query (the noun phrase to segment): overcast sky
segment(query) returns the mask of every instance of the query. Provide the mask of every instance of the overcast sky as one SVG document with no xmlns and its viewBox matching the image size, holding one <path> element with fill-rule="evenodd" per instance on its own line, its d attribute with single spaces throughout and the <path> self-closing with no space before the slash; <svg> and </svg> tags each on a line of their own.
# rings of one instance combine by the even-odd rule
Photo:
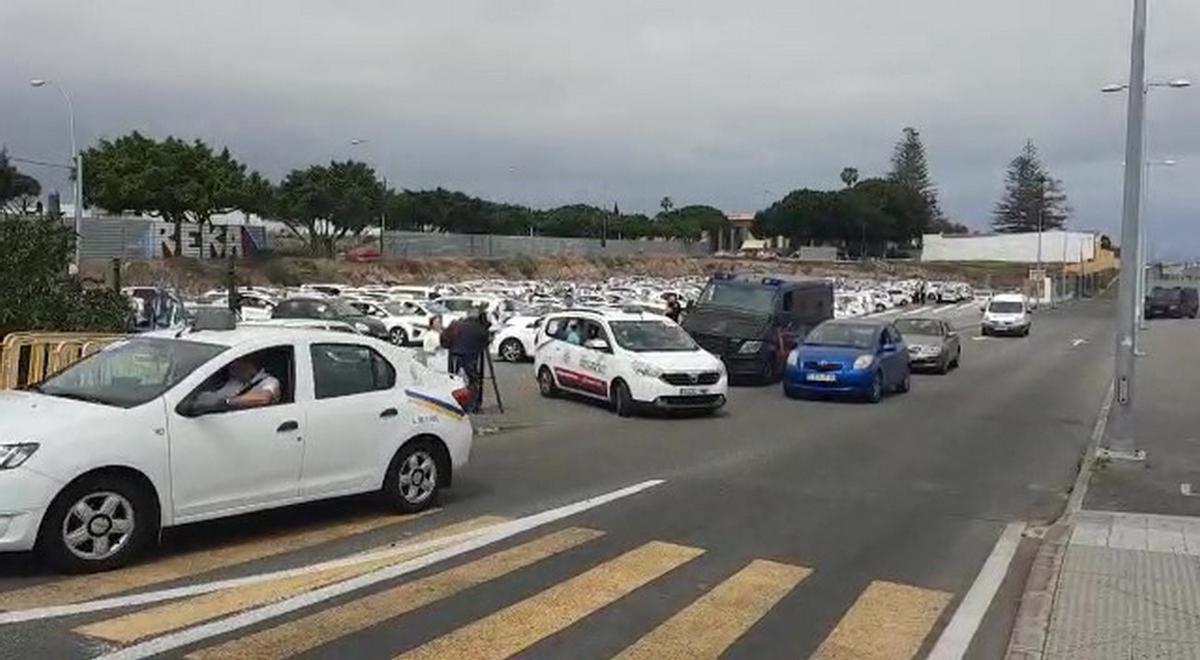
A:
<svg viewBox="0 0 1200 660">
<path fill-rule="evenodd" d="M 415 1 L 246 0 L 0 0 L 0 141 L 13 155 L 52 160 L 67 159 L 69 144 L 64 104 L 52 90 L 30 88 L 30 77 L 54 78 L 70 91 L 76 107 L 81 144 L 137 129 L 155 136 L 197 137 L 228 148 L 251 167 L 276 180 L 293 167 L 349 156 L 369 161 L 398 188 L 445 187 L 536 206 L 582 201 L 652 212 L 664 194 L 681 203 L 708 203 L 728 211 L 757 209 L 797 187 L 833 187 L 843 166 L 856 166 L 866 176 L 883 173 L 902 126 L 917 126 L 924 138 L 945 212 L 973 228 L 985 228 L 1002 187 L 1004 167 L 1028 138 L 1035 140 L 1051 173 L 1062 178 L 1075 211 L 1072 227 L 1114 231 L 1119 223 L 1125 96 L 1097 91 L 1108 82 L 1127 80 L 1131 0 L 743 0 L 603 0 L 477 0 Z M 1151 189 L 1152 242 L 1160 255 L 1200 255 L 1195 209 L 1200 205 L 1200 89 L 1152 91 L 1149 105 L 1151 157 L 1177 159 L 1180 165 L 1155 171 Z M 1200 77 L 1200 4 L 1194 0 L 1151 0 L 1149 71 L 1154 78 Z M 50 170 L 29 168 L 50 189 L 69 187 Z"/>
</svg>

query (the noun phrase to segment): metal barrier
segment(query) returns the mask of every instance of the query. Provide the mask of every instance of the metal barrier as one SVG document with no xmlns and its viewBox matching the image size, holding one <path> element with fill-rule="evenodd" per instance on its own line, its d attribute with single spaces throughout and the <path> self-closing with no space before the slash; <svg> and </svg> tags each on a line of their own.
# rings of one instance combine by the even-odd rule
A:
<svg viewBox="0 0 1200 660">
<path fill-rule="evenodd" d="M 77 361 L 98 351 L 108 344 L 123 337 L 119 335 L 76 333 L 29 332 L 8 334 L 0 346 L 0 390 L 16 388 L 38 382 Z"/>
</svg>

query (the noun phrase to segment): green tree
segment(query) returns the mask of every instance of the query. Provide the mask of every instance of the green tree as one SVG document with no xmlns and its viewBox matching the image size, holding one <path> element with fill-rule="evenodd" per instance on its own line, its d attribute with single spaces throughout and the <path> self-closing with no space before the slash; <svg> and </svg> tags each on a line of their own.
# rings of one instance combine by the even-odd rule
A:
<svg viewBox="0 0 1200 660">
<path fill-rule="evenodd" d="M 941 218 L 941 212 L 936 188 L 930 176 L 926 151 L 918 130 L 912 127 L 906 127 L 899 142 L 895 145 L 891 161 L 892 167 L 887 179 L 917 192 L 925 199 L 928 207 L 928 216 L 932 219 Z"/>
<path fill-rule="evenodd" d="M 846 167 L 841 171 L 840 178 L 846 188 L 853 188 L 859 180 L 860 175 L 858 169 L 853 167 Z"/>
<path fill-rule="evenodd" d="M 1037 150 L 1032 141 L 1028 141 L 1021 151 L 1010 163 L 1006 172 L 1005 191 L 994 209 L 992 223 L 995 231 L 1003 233 L 1016 233 L 1060 229 L 1065 226 L 1071 212 L 1061 181 L 1050 175 L 1042 163 Z"/>
<path fill-rule="evenodd" d="M 174 224 L 176 245 L 181 243 L 182 223 L 205 224 L 215 215 L 237 210 L 249 213 L 263 213 L 271 200 L 261 197 L 270 187 L 256 174 L 247 175 L 246 166 L 233 158 L 227 148 L 217 152 L 200 140 L 189 142 L 171 136 L 159 141 L 136 132 L 113 140 L 103 140 L 83 153 L 86 202 L 114 213 L 131 212 L 157 217 Z"/>
<path fill-rule="evenodd" d="M 40 183 L 32 177 L 21 172 L 10 163 L 6 150 L 0 148 L 0 217 L 28 215 L 31 206 L 35 203 L 41 192 Z"/>
<path fill-rule="evenodd" d="M 79 278 L 67 274 L 66 267 L 73 255 L 74 235 L 70 229 L 54 219 L 14 218 L 0 222 L 0 340 L 10 332 L 36 330 L 102 332 L 119 332 L 128 330 L 131 323 L 130 307 L 124 296 L 109 289 L 85 288 Z"/>
<path fill-rule="evenodd" d="M 863 206 L 881 214 L 875 218 L 873 235 L 876 241 L 889 241 L 897 243 L 906 243 L 919 238 L 933 222 L 929 215 L 930 211 L 925 198 L 918 192 L 908 187 L 886 179 L 870 178 L 862 181 L 844 194 L 858 199 Z"/>
<path fill-rule="evenodd" d="M 386 195 L 384 186 L 376 177 L 374 170 L 365 163 L 349 160 L 342 162 L 331 162 L 328 166 L 318 165 L 291 171 L 280 185 L 275 195 L 275 213 L 294 235 L 306 241 L 312 255 L 332 257 L 338 241 L 348 235 L 358 236 L 367 228 L 377 225 Z"/>
<path fill-rule="evenodd" d="M 655 223 L 656 231 L 663 237 L 686 241 L 690 242 L 700 240 L 705 233 L 709 234 L 728 227 L 729 223 L 727 216 L 721 210 L 705 205 L 689 205 L 670 211 L 664 211 L 657 216 Z"/>
<path fill-rule="evenodd" d="M 675 207 L 674 202 L 670 196 L 664 196 L 660 201 L 660 207 L 663 213 L 670 213 Z"/>
</svg>

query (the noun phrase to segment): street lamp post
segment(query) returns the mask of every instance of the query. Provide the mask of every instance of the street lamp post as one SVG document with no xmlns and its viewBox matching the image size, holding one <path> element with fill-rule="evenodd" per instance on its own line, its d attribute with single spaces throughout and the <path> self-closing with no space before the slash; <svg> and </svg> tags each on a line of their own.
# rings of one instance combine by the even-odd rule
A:
<svg viewBox="0 0 1200 660">
<path fill-rule="evenodd" d="M 381 201 L 381 209 L 379 233 L 379 249 L 381 258 L 385 256 L 385 246 L 386 216 L 387 191 L 388 187 L 386 175 L 382 178 L 383 188 L 383 197 Z M 348 142 L 352 146 L 359 146 L 366 144 L 367 140 L 360 138 L 353 138 Z"/>
<path fill-rule="evenodd" d="M 74 246 L 74 260 L 72 265 L 76 273 L 79 273 L 81 259 L 83 188 L 83 169 L 82 156 L 78 149 L 75 122 L 75 115 L 72 102 L 65 88 L 55 82 L 43 79 L 34 79 L 29 82 L 33 88 L 40 88 L 49 85 L 57 89 L 65 101 L 68 113 L 74 181 L 73 190 L 74 231 L 76 236 Z"/>
<path fill-rule="evenodd" d="M 1118 298 L 1114 380 L 1115 398 L 1112 410 L 1106 447 L 1101 450 L 1102 455 L 1144 461 L 1144 453 L 1136 449 L 1134 414 L 1135 386 L 1135 359 L 1133 337 L 1136 327 L 1136 289 L 1140 208 L 1144 153 L 1143 131 L 1144 127 L 1145 93 L 1128 93 L 1121 240 L 1121 255 Z M 1142 90 L 1146 89 L 1145 62 L 1147 15 L 1147 0 L 1134 0 L 1129 83 L 1125 89 Z"/>
</svg>

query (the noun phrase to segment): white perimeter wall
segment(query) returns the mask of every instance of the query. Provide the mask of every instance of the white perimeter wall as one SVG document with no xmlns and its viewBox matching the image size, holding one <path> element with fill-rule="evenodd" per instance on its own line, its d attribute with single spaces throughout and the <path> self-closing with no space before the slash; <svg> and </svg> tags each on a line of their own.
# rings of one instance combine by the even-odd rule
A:
<svg viewBox="0 0 1200 660">
<path fill-rule="evenodd" d="M 954 261 L 995 261 L 1025 263 L 1036 263 L 1038 252 L 1038 233 L 1033 233 L 1019 234 L 1005 234 L 985 236 L 947 237 L 937 234 L 928 234 L 923 236 L 923 250 L 921 260 L 925 262 Z M 1049 264 L 1064 262 L 1064 244 L 1066 249 L 1065 262 L 1073 263 L 1094 258 L 1095 244 L 1095 234 L 1090 232 L 1048 231 L 1042 233 L 1042 262 Z"/>
</svg>

